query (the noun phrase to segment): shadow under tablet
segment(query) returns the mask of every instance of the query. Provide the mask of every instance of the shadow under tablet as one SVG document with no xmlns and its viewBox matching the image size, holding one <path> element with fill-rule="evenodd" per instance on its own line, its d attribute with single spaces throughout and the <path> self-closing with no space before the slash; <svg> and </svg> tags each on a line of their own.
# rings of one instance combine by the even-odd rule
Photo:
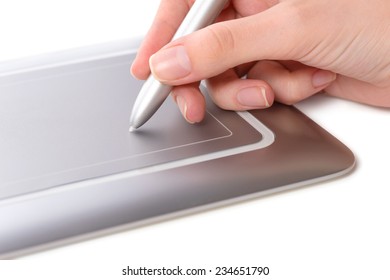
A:
<svg viewBox="0 0 390 280">
<path fill-rule="evenodd" d="M 130 78 L 129 67 L 136 51 L 125 53 L 107 53 L 93 58 L 44 67 L 36 67 L 29 70 L 0 73 L 0 225 L 0 256 L 5 258 L 68 242 L 76 237 L 80 239 L 98 235 L 107 230 L 114 231 L 124 226 L 129 227 L 160 217 L 165 218 L 181 213 L 270 193 L 341 175 L 350 170 L 354 164 L 354 157 L 346 147 L 293 107 L 278 105 L 266 110 L 240 114 L 220 110 L 209 102 L 205 121 L 198 125 L 189 125 L 182 118 L 172 101 L 168 100 L 146 125 L 134 133 L 128 132 L 130 110 L 142 83 Z"/>
</svg>

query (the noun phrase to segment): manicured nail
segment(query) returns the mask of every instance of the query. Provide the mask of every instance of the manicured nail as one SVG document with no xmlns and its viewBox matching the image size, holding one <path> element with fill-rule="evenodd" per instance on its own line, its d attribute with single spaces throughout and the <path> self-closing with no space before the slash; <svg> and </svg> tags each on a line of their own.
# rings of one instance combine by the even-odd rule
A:
<svg viewBox="0 0 390 280">
<path fill-rule="evenodd" d="M 250 88 L 246 88 L 242 89 L 238 92 L 237 99 L 240 104 L 247 107 L 252 107 L 256 108 L 261 107 L 270 107 L 270 104 L 267 98 L 265 89 L 261 87 L 248 87 Z"/>
<path fill-rule="evenodd" d="M 187 110 L 188 108 L 184 98 L 181 96 L 177 96 L 176 101 L 180 110 L 182 114 L 186 120 L 188 122 L 192 124 L 195 123 L 188 119 L 187 113 Z"/>
<path fill-rule="evenodd" d="M 318 88 L 326 86 L 335 80 L 337 75 L 334 73 L 330 71 L 324 70 L 317 70 L 313 75 L 312 80 L 312 84 L 314 88 Z"/>
<path fill-rule="evenodd" d="M 150 59 L 150 64 L 151 70 L 153 74 L 158 80 L 163 81 L 172 81 L 180 79 L 190 74 L 192 69 L 191 62 L 187 54 L 186 50 L 184 46 L 178 46 L 162 50 L 153 55 Z"/>
</svg>

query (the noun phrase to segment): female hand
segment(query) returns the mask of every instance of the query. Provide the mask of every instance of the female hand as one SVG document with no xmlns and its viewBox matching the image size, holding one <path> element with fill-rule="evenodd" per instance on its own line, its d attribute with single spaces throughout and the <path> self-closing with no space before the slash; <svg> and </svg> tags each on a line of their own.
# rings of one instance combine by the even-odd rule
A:
<svg viewBox="0 0 390 280">
<path fill-rule="evenodd" d="M 147 35 L 132 66 L 132 74 L 138 79 L 146 79 L 150 72 L 160 81 L 174 86 L 172 94 L 186 120 L 192 123 L 202 121 L 205 111 L 205 101 L 199 90 L 199 80 L 207 79 L 208 90 L 213 101 L 223 109 L 234 110 L 246 110 L 269 107 L 274 100 L 287 104 L 293 104 L 322 90 L 331 95 L 377 106 L 390 107 L 390 0 L 231 0 L 219 17 L 217 23 L 168 44 L 194 0 L 162 0 L 154 22 Z"/>
</svg>

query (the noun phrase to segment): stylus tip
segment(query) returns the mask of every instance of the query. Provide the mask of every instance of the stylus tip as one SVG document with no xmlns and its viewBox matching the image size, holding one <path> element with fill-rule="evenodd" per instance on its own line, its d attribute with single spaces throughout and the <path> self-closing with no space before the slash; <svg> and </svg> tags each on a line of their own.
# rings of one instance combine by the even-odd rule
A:
<svg viewBox="0 0 390 280">
<path fill-rule="evenodd" d="M 133 132 L 137 129 L 135 127 L 131 126 L 129 128 L 129 132 Z"/>
</svg>

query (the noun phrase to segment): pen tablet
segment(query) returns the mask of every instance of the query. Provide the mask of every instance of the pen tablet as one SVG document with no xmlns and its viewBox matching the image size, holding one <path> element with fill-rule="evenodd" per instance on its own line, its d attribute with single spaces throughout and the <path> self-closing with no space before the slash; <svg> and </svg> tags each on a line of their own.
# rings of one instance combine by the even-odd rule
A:
<svg viewBox="0 0 390 280">
<path fill-rule="evenodd" d="M 128 132 L 130 111 L 143 82 L 130 77 L 129 69 L 136 52 L 139 40 L 132 40 L 81 49 L 8 63 L 0 66 L 0 206 L 0 257 L 6 258 L 147 223 L 203 209 L 291 188 L 337 176 L 348 172 L 354 166 L 354 156 L 345 146 L 293 107 L 278 104 L 267 110 L 237 113 L 220 110 L 208 100 L 206 118 L 201 124 L 191 125 L 186 123 L 172 100 L 167 100 L 154 116 L 140 129 L 132 133 Z M 207 89 L 202 88 L 207 100 Z"/>
</svg>

